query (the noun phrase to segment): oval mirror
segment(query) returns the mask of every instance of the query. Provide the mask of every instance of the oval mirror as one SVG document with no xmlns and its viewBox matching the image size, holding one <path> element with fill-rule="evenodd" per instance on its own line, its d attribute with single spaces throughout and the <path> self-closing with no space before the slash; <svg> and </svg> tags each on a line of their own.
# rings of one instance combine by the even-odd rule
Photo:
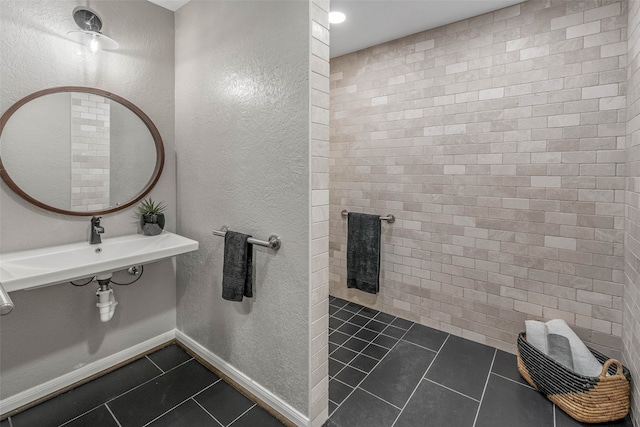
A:
<svg viewBox="0 0 640 427">
<path fill-rule="evenodd" d="M 23 98 L 6 111 L 0 119 L 0 175 L 13 191 L 33 204 L 50 211 L 71 215 L 91 215 L 111 213 L 128 207 L 142 199 L 158 181 L 164 165 L 164 149 L 160 134 L 148 116 L 135 105 L 121 97 L 99 89 L 82 87 L 58 87 L 37 92 Z"/>
</svg>

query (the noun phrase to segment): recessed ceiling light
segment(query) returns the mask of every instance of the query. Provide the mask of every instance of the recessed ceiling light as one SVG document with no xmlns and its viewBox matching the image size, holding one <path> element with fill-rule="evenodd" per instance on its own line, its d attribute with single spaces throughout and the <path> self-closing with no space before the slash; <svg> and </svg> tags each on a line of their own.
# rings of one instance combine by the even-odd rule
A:
<svg viewBox="0 0 640 427">
<path fill-rule="evenodd" d="M 346 18 L 345 14 L 341 12 L 335 11 L 333 11 L 329 13 L 329 22 L 332 24 L 338 24 L 344 22 Z"/>
</svg>

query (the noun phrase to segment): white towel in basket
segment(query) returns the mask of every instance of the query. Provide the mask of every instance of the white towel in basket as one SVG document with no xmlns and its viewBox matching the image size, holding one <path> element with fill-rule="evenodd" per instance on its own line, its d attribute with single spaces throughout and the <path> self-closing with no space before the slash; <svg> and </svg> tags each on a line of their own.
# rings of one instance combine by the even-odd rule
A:
<svg viewBox="0 0 640 427">
<path fill-rule="evenodd" d="M 548 354 L 547 339 L 547 327 L 545 323 L 539 321 L 533 320 L 525 320 L 526 332 L 526 336 L 527 342 L 540 351 L 544 354 Z"/>
<path fill-rule="evenodd" d="M 546 322 L 548 333 L 558 334 L 567 338 L 570 344 L 573 362 L 573 369 L 576 373 L 587 376 L 596 377 L 600 375 L 603 367 L 582 341 L 568 325 L 563 319 L 556 319 Z"/>
<path fill-rule="evenodd" d="M 548 334 L 555 334 L 565 337 L 569 341 L 571 354 L 561 357 L 557 362 L 568 365 L 562 361 L 565 359 L 571 359 L 573 364 L 573 371 L 581 375 L 595 377 L 600 375 L 603 367 L 582 341 L 568 325 L 563 319 L 555 319 L 544 323 L 539 321 L 531 320 L 525 321 L 527 342 L 546 355 L 551 357 L 549 349 Z M 555 348 L 553 354 L 560 350 Z"/>
</svg>

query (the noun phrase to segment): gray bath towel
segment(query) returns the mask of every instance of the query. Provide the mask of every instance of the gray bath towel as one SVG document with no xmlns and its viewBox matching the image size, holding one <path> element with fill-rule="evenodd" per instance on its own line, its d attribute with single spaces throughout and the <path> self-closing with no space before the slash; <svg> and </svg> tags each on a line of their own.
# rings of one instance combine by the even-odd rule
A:
<svg viewBox="0 0 640 427">
<path fill-rule="evenodd" d="M 548 352 L 548 356 L 555 361 L 571 370 L 574 369 L 570 342 L 567 337 L 557 334 L 549 333 L 547 336 Z"/>
<path fill-rule="evenodd" d="M 348 288 L 355 288 L 370 293 L 376 294 L 379 290 L 380 256 L 381 240 L 381 226 L 379 216 L 359 213 L 355 213 L 349 212 L 348 217 L 347 264 L 347 284 Z"/>
<path fill-rule="evenodd" d="M 251 236 L 231 231 L 227 231 L 225 237 L 224 257 L 222 291 L 222 297 L 227 300 L 234 301 L 242 301 L 243 296 L 252 297 L 252 259 L 253 245 L 248 243 L 247 239 Z"/>
</svg>

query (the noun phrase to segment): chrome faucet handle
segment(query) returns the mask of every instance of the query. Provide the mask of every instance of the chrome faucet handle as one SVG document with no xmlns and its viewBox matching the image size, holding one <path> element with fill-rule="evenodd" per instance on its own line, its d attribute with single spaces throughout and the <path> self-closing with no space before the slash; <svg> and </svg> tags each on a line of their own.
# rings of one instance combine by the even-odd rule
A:
<svg viewBox="0 0 640 427">
<path fill-rule="evenodd" d="M 93 216 L 91 220 L 92 225 L 96 233 L 104 233 L 104 226 L 103 228 L 100 224 L 101 217 L 99 217 Z"/>
<path fill-rule="evenodd" d="M 98 244 L 102 243 L 100 235 L 104 233 L 104 227 L 100 226 L 100 217 L 93 216 L 91 219 L 91 230 L 90 244 Z"/>
</svg>

